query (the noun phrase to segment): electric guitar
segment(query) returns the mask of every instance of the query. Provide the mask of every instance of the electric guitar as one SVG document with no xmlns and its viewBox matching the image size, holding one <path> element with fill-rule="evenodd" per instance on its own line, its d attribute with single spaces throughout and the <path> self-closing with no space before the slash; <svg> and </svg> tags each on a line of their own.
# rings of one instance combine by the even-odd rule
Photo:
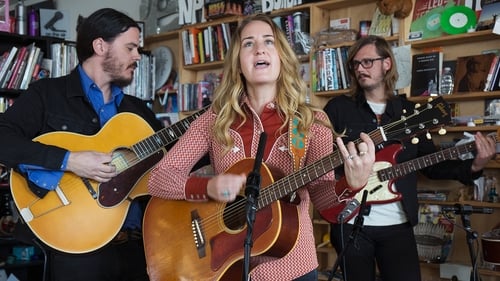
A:
<svg viewBox="0 0 500 281">
<path fill-rule="evenodd" d="M 67 132 L 52 132 L 38 136 L 34 141 L 58 146 L 73 151 L 91 150 L 103 152 L 112 152 L 112 165 L 116 166 L 118 175 L 106 183 L 99 183 L 89 179 L 82 178 L 71 172 L 65 172 L 56 189 L 39 198 L 30 189 L 24 176 L 12 170 L 10 180 L 12 196 L 21 216 L 36 236 L 47 245 L 59 251 L 70 253 L 84 253 L 98 249 L 112 240 L 119 231 L 126 217 L 131 201 L 136 197 L 147 195 L 147 174 L 165 153 L 164 147 L 174 142 L 187 130 L 192 122 L 209 108 L 205 108 L 192 115 L 155 133 L 146 121 L 132 113 L 120 113 L 109 120 L 97 134 L 90 136 Z"/>
<path fill-rule="evenodd" d="M 402 149 L 401 144 L 392 144 L 377 152 L 376 155 L 376 161 L 373 167 L 374 172 L 370 175 L 367 185 L 353 195 L 343 196 L 339 197 L 340 203 L 332 207 L 319 212 L 322 217 L 329 222 L 334 223 L 339 223 L 339 215 L 349 203 L 353 206 L 358 206 L 343 218 L 343 221 L 347 221 L 356 216 L 359 210 L 359 204 L 362 199 L 363 193 L 362 191 L 367 190 L 367 195 L 366 204 L 381 204 L 393 202 L 401 200 L 402 194 L 392 189 L 394 180 L 405 175 L 441 162 L 452 159 L 457 159 L 460 155 L 476 151 L 476 146 L 474 141 L 467 143 L 445 149 L 411 160 L 393 166 L 397 155 Z M 488 134 L 498 142 L 497 137 L 500 133 L 500 129 L 497 133 Z M 353 199 L 358 202 L 352 204 Z"/>
<path fill-rule="evenodd" d="M 223 203 L 214 201 L 195 203 L 182 200 L 166 200 L 155 197 L 151 198 L 146 209 L 143 225 L 143 237 L 149 278 L 153 281 L 174 280 L 236 280 L 242 277 L 242 260 L 244 256 L 244 241 L 246 237 L 245 198 L 241 193 L 236 200 L 230 203 Z M 322 176 L 344 163 L 341 153 L 337 150 L 315 162 L 273 182 L 274 177 L 264 162 L 261 169 L 262 187 L 257 203 L 255 224 L 253 228 L 253 243 L 251 256 L 266 255 L 281 257 L 285 255 L 294 247 L 298 232 L 298 218 L 296 206 L 281 200 L 303 186 Z M 379 128 L 368 134 L 377 145 L 390 140 L 412 137 L 427 129 L 449 123 L 451 119 L 449 108 L 442 98 L 438 98 L 397 121 Z M 250 172 L 254 161 L 249 158 L 238 162 L 225 172 L 235 173 Z"/>
</svg>

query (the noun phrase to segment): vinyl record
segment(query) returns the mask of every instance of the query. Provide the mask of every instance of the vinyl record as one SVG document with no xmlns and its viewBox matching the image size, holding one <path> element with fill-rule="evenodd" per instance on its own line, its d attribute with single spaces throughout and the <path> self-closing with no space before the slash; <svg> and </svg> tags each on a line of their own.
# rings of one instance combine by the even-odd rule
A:
<svg viewBox="0 0 500 281">
<path fill-rule="evenodd" d="M 160 46 L 155 48 L 151 52 L 155 58 L 155 86 L 156 90 L 160 89 L 167 81 L 169 76 L 172 69 L 173 61 L 173 55 L 171 49 L 166 46 Z"/>
<path fill-rule="evenodd" d="M 446 9 L 441 15 L 441 26 L 444 31 L 449 34 L 455 34 L 466 33 L 470 29 L 475 28 L 477 19 L 475 13 L 471 8 L 464 6 L 454 6 Z"/>
<path fill-rule="evenodd" d="M 439 29 L 440 27 L 440 20 L 441 14 L 439 13 L 432 13 L 427 17 L 426 24 L 426 29 L 430 31 L 435 31 Z"/>
</svg>

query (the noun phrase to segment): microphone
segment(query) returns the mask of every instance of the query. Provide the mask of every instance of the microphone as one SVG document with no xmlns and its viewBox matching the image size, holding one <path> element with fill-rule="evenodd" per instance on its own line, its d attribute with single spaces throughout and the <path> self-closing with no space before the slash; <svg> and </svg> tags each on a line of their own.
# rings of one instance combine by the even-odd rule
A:
<svg viewBox="0 0 500 281">
<path fill-rule="evenodd" d="M 345 218 L 346 218 L 351 214 L 360 206 L 360 202 L 356 199 L 354 198 L 348 202 L 344 208 L 339 214 L 337 220 L 338 218 L 339 223 L 343 223 Z"/>
<path fill-rule="evenodd" d="M 256 154 L 253 171 L 248 175 L 246 185 L 245 194 L 247 197 L 251 195 L 255 198 L 258 197 L 259 193 L 261 179 L 260 174 L 260 169 L 262 162 L 267 135 L 265 132 L 262 132 L 260 136 L 257 153 Z"/>
<path fill-rule="evenodd" d="M 466 205 L 456 204 L 453 206 L 442 206 L 441 209 L 442 212 L 452 212 L 455 214 L 470 214 L 474 213 L 483 214 L 492 214 L 493 212 L 493 208 L 479 207 L 473 207 L 469 205 Z"/>
</svg>

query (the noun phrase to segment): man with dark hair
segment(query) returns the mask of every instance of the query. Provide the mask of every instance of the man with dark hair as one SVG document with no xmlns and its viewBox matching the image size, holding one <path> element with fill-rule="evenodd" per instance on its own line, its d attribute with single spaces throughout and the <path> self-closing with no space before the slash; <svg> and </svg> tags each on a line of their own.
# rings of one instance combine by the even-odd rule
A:
<svg viewBox="0 0 500 281">
<path fill-rule="evenodd" d="M 84 151 L 73 151 L 54 145 L 47 145 L 32 139 L 49 132 L 62 131 L 92 136 L 98 133 L 107 122 L 118 113 L 130 112 L 140 116 L 156 131 L 162 128 L 161 124 L 142 100 L 124 93 L 121 88 L 132 83 L 134 72 L 141 57 L 138 50 L 140 29 L 136 22 L 125 14 L 108 8 L 95 11 L 79 25 L 76 45 L 78 54 L 79 64 L 68 76 L 43 79 L 31 84 L 27 92 L 22 94 L 4 114 L 0 114 L 0 147 L 9 148 L 0 150 L 0 162 L 26 176 L 38 196 L 42 197 L 50 190 L 55 190 L 64 173 L 73 173 L 81 178 L 103 183 L 107 182 L 117 175 L 117 168 L 113 165 L 112 152 Z M 130 206 L 119 235 L 108 244 L 86 253 L 68 253 L 54 250 L 50 252 L 50 276 L 53 281 L 73 280 L 91 281 L 128 280 L 132 281 L 148 280 L 141 236 L 142 212 L 139 203 L 134 200 Z M 65 237 L 70 240 L 75 238 Z"/>
</svg>

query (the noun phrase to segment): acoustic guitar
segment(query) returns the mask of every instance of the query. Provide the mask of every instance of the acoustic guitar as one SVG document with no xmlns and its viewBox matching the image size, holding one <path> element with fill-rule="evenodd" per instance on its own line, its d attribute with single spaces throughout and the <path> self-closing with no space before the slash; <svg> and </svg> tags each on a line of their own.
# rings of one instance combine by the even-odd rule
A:
<svg viewBox="0 0 500 281">
<path fill-rule="evenodd" d="M 80 177 L 70 172 L 65 172 L 56 189 L 47 193 L 44 197 L 40 198 L 31 191 L 24 176 L 12 170 L 10 179 L 10 183 L 13 200 L 23 219 L 37 237 L 47 245 L 59 251 L 70 253 L 83 253 L 95 250 L 110 242 L 119 231 L 126 217 L 130 204 L 133 199 L 147 194 L 147 174 L 164 155 L 164 147 L 174 142 L 188 129 L 190 124 L 208 108 L 204 109 L 170 126 L 156 132 L 139 116 L 132 113 L 120 113 L 111 118 L 97 134 L 90 136 L 67 132 L 52 132 L 38 136 L 34 141 L 58 146 L 73 151 L 90 150 L 113 153 L 111 164 L 116 166 L 118 175 L 106 183 L 99 183 L 92 180 Z"/>
<path fill-rule="evenodd" d="M 359 205 L 362 199 L 363 191 L 367 191 L 366 205 L 390 203 L 401 200 L 402 194 L 392 189 L 395 179 L 416 171 L 447 160 L 456 159 L 463 154 L 476 151 L 476 146 L 474 141 L 445 149 L 398 164 L 394 165 L 396 157 L 402 149 L 401 144 L 392 144 L 377 152 L 376 155 L 376 161 L 373 167 L 373 172 L 369 177 L 367 185 L 355 193 L 348 196 L 341 196 L 340 200 L 340 204 L 336 204 L 329 208 L 319 211 L 320 215 L 329 222 L 334 223 L 339 223 L 339 216 L 346 206 L 354 200 L 358 201 L 353 206 Z M 359 210 L 359 206 L 351 211 L 342 221 L 348 221 L 358 214 Z M 500 131 L 496 133 L 488 135 L 498 141 L 497 137 Z"/>
<path fill-rule="evenodd" d="M 155 197 L 151 198 L 146 209 L 143 224 L 143 237 L 149 277 L 151 281 L 178 280 L 237 280 L 242 278 L 242 260 L 244 256 L 244 241 L 246 236 L 245 199 L 241 193 L 233 203 L 224 203 L 213 201 L 195 203 L 182 200 L 168 200 Z M 295 206 L 280 200 L 303 186 L 322 176 L 343 164 L 341 153 L 337 150 L 311 164 L 275 181 L 273 175 L 264 163 L 261 169 L 262 187 L 258 200 L 255 223 L 253 230 L 253 246 L 251 252 L 251 256 L 266 255 L 281 257 L 287 253 L 294 247 L 297 237 L 297 211 Z M 438 98 L 397 121 L 368 133 L 377 145 L 385 142 L 415 136 L 423 131 L 451 122 L 449 108 L 442 98 Z M 234 173 L 250 172 L 254 161 L 248 157 L 236 163 L 225 172 Z"/>
</svg>

